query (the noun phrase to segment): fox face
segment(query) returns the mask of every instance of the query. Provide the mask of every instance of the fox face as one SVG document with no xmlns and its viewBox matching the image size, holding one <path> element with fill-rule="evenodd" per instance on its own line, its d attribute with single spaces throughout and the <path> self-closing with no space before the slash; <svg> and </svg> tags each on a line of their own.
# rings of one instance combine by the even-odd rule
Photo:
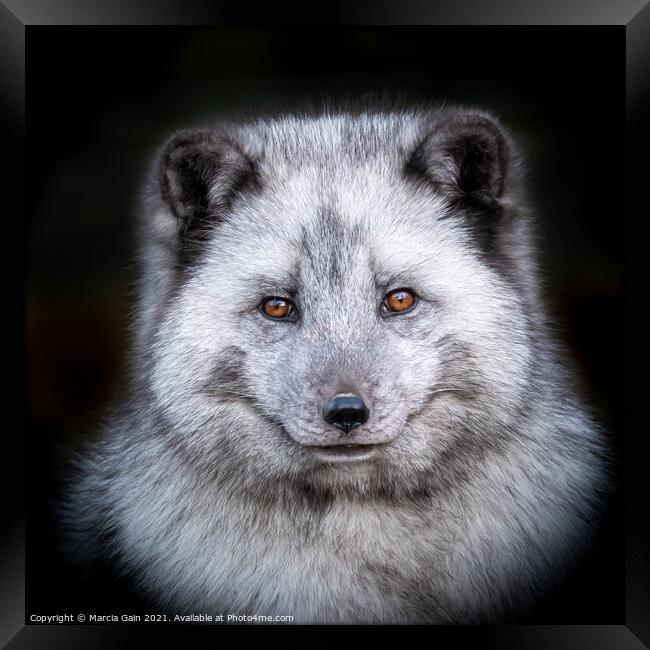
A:
<svg viewBox="0 0 650 650">
<path fill-rule="evenodd" d="M 398 493 L 427 489 L 455 472 L 453 458 L 466 458 L 500 442 L 512 421 L 522 416 L 532 384 L 533 347 L 527 312 L 529 270 L 520 261 L 527 218 L 513 207 L 520 185 L 518 156 L 504 131 L 487 115 L 475 112 L 444 112 L 413 119 L 400 114 L 322 117 L 294 123 L 288 120 L 176 134 L 161 154 L 151 194 L 158 202 L 152 229 L 142 234 L 162 266 L 155 271 L 170 280 L 156 301 L 156 325 L 151 331 L 150 404 L 159 411 L 176 444 L 214 468 L 222 455 L 233 455 L 239 471 L 278 478 L 295 478 L 328 489 Z"/>
</svg>

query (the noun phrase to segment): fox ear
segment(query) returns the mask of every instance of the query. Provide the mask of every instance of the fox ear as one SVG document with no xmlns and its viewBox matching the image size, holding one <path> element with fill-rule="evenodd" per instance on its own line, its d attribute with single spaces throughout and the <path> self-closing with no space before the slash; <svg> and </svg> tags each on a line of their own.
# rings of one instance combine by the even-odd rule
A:
<svg viewBox="0 0 650 650">
<path fill-rule="evenodd" d="M 479 112 L 463 111 L 455 113 L 435 126 L 414 151 L 407 162 L 407 170 L 425 178 L 453 200 L 478 207 L 494 207 L 505 192 L 511 163 L 511 155 L 507 137 L 494 120 Z"/>
<path fill-rule="evenodd" d="M 215 223 L 228 208 L 239 191 L 256 182 L 257 173 L 255 164 L 238 146 L 225 135 L 209 130 L 189 130 L 180 132 L 173 136 L 164 149 L 160 169 L 163 198 L 178 221 L 179 231 L 183 238 L 196 238 L 197 233 L 205 232 L 206 228 Z"/>
</svg>

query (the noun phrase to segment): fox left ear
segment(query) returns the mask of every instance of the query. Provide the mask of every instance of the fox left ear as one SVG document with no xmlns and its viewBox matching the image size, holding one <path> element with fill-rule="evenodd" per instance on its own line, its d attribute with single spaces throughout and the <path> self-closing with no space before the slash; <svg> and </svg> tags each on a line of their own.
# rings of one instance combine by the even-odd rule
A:
<svg viewBox="0 0 650 650">
<path fill-rule="evenodd" d="M 174 135 L 164 148 L 160 163 L 160 173 L 162 197 L 176 219 L 181 248 L 201 236 L 210 225 L 215 225 L 229 208 L 237 195 L 246 188 L 257 185 L 257 172 L 255 164 L 241 149 L 238 145 L 225 134 L 212 130 L 184 130 Z"/>
<path fill-rule="evenodd" d="M 453 200 L 479 207 L 495 207 L 506 191 L 512 164 L 512 154 L 506 134 L 494 120 L 479 112 L 466 111 L 454 113 L 433 126 L 432 130 L 413 152 L 407 162 L 407 171 L 425 178 Z"/>
</svg>

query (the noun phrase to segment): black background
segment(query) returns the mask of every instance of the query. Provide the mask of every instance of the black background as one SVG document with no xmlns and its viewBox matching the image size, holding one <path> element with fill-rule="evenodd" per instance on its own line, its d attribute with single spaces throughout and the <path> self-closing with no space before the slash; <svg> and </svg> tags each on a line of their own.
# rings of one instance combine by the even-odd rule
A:
<svg viewBox="0 0 650 650">
<path fill-rule="evenodd" d="M 553 311 L 583 377 L 584 388 L 607 426 L 619 459 L 624 446 L 623 218 L 624 28 L 461 27 L 236 29 L 96 28 L 30 28 L 27 39 L 28 213 L 27 369 L 29 414 L 27 460 L 27 613 L 96 609 L 107 613 L 135 606 L 114 594 L 88 596 L 78 591 L 54 549 L 49 508 L 56 490 L 52 477 L 78 438 L 89 433 L 119 384 L 126 345 L 126 326 L 134 269 L 132 264 L 135 199 L 142 173 L 154 148 L 174 129 L 226 117 L 292 107 L 371 92 L 399 92 L 403 97 L 481 106 L 497 114 L 522 146 L 529 162 L 531 196 L 541 223 L 543 258 Z M 542 603 L 526 623 L 620 623 L 624 617 L 624 544 L 619 490 L 594 553 L 565 587 Z"/>
</svg>

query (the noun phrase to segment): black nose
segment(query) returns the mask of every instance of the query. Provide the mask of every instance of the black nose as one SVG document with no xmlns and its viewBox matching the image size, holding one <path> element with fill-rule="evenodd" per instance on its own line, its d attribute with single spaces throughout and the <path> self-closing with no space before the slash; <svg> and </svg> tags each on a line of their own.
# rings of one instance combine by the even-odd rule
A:
<svg viewBox="0 0 650 650">
<path fill-rule="evenodd" d="M 341 393 L 334 396 L 326 405 L 323 410 L 323 417 L 326 422 L 342 430 L 346 433 L 363 424 L 368 420 L 369 412 L 363 400 L 355 394 L 347 393 Z"/>
</svg>

